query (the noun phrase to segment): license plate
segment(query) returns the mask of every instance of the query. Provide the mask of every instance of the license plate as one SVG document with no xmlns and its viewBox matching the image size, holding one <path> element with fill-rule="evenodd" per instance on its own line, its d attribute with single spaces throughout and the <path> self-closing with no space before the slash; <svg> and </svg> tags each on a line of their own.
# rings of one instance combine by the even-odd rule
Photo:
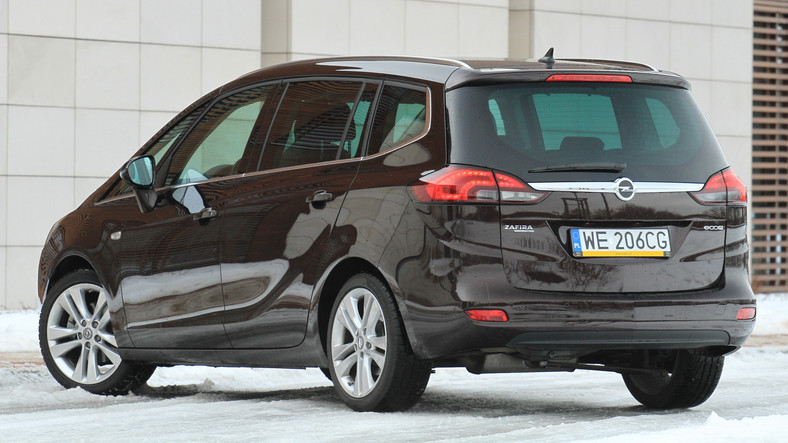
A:
<svg viewBox="0 0 788 443">
<path fill-rule="evenodd" d="M 670 257 L 670 241 L 668 229 L 588 229 L 576 228 L 571 230 L 572 249 L 574 257 Z"/>
</svg>

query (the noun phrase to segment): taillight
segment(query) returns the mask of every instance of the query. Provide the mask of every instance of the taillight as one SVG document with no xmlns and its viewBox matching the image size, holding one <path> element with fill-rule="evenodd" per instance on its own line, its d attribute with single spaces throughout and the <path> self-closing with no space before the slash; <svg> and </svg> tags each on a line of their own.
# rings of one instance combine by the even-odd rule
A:
<svg viewBox="0 0 788 443">
<path fill-rule="evenodd" d="M 547 193 L 537 192 L 515 177 L 506 174 L 485 169 L 455 166 L 450 166 L 425 176 L 410 186 L 411 191 L 416 200 L 424 202 L 505 202 L 536 203 L 545 197 Z"/>
<path fill-rule="evenodd" d="M 545 81 L 564 81 L 587 82 L 619 82 L 630 83 L 632 82 L 632 78 L 626 75 L 615 75 L 593 74 L 555 74 L 548 77 Z"/>
<path fill-rule="evenodd" d="M 467 316 L 473 320 L 477 321 L 488 322 L 508 322 L 508 317 L 505 311 L 497 309 L 476 309 L 474 310 L 466 310 L 465 312 Z"/>
<path fill-rule="evenodd" d="M 536 203 L 542 200 L 548 194 L 536 191 L 526 184 L 516 178 L 500 172 L 495 172 L 495 177 L 498 184 L 500 201 L 507 202 Z"/>
<path fill-rule="evenodd" d="M 746 187 L 742 181 L 738 177 L 732 169 L 728 169 L 722 173 L 723 178 L 728 191 L 728 202 L 735 203 L 747 203 L 747 192 Z"/>
<path fill-rule="evenodd" d="M 747 194 L 746 187 L 731 168 L 710 177 L 701 191 L 690 193 L 694 198 L 701 203 L 708 204 L 743 203 L 747 203 Z"/>
</svg>

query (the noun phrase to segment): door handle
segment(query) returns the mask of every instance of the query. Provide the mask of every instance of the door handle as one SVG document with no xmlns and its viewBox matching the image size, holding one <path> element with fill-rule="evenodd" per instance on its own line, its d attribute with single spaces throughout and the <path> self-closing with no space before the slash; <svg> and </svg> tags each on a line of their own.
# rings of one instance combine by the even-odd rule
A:
<svg viewBox="0 0 788 443">
<path fill-rule="evenodd" d="M 207 221 L 214 218 L 218 216 L 218 212 L 211 207 L 207 207 L 202 209 L 199 213 L 195 213 L 193 216 L 193 220 L 202 222 L 203 221 Z"/>
<path fill-rule="evenodd" d="M 324 190 L 319 190 L 314 193 L 305 199 L 307 203 L 326 202 L 331 201 L 336 197 L 331 193 Z"/>
</svg>

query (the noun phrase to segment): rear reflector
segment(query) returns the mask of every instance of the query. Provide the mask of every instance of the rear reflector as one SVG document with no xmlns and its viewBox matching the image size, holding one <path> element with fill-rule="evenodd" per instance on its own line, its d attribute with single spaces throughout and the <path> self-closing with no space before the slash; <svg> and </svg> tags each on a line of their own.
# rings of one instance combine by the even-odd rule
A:
<svg viewBox="0 0 788 443">
<path fill-rule="evenodd" d="M 755 318 L 756 314 L 756 308 L 754 307 L 746 307 L 740 309 L 737 314 L 737 320 L 751 320 Z"/>
<path fill-rule="evenodd" d="M 548 77 L 545 81 L 558 81 L 591 82 L 615 82 L 632 83 L 632 78 L 625 75 L 608 75 L 586 74 L 555 74 Z"/>
<path fill-rule="evenodd" d="M 411 191 L 416 200 L 424 202 L 515 202 L 533 204 L 546 197 L 547 193 L 535 191 L 526 184 L 512 176 L 487 169 L 454 166 L 450 166 L 425 176 L 410 186 Z"/>
<path fill-rule="evenodd" d="M 490 322 L 508 322 L 508 317 L 505 311 L 496 309 L 479 309 L 475 310 L 465 310 L 466 315 L 473 320 L 477 321 Z"/>
<path fill-rule="evenodd" d="M 736 175 L 733 169 L 728 169 L 710 177 L 701 191 L 690 193 L 694 198 L 701 203 L 708 204 L 717 204 L 734 203 L 742 204 L 747 202 L 747 194 L 746 187 Z"/>
</svg>

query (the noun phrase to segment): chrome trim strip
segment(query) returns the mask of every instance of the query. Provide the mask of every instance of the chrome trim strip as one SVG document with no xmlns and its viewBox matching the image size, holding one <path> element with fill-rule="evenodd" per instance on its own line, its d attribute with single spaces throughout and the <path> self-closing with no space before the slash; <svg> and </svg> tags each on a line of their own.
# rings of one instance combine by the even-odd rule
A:
<svg viewBox="0 0 788 443">
<path fill-rule="evenodd" d="M 538 182 L 527 184 L 535 190 L 540 191 L 590 192 L 611 193 L 615 193 L 618 185 L 614 182 Z M 645 193 L 662 193 L 685 192 L 696 192 L 703 189 L 704 183 L 682 183 L 660 182 L 634 182 L 634 189 L 636 194 Z"/>
<path fill-rule="evenodd" d="M 385 155 L 389 154 L 406 146 L 417 142 L 426 137 L 432 128 L 432 93 L 429 87 L 422 85 L 417 85 L 426 91 L 426 105 L 425 126 L 424 130 L 413 138 L 396 145 L 385 151 L 369 155 L 353 158 L 332 160 L 305 164 L 281 168 L 277 168 L 260 171 L 251 171 L 246 173 L 214 178 L 205 180 L 161 187 L 155 189 L 157 193 L 188 186 L 199 184 L 209 183 L 237 178 L 256 177 L 282 171 L 311 168 L 321 166 L 344 163 L 359 162 L 363 160 L 376 158 Z M 127 193 L 94 202 L 97 205 L 131 197 L 134 193 Z M 384 81 L 378 86 L 382 87 Z M 396 81 L 390 81 L 393 83 L 399 83 Z"/>
</svg>

